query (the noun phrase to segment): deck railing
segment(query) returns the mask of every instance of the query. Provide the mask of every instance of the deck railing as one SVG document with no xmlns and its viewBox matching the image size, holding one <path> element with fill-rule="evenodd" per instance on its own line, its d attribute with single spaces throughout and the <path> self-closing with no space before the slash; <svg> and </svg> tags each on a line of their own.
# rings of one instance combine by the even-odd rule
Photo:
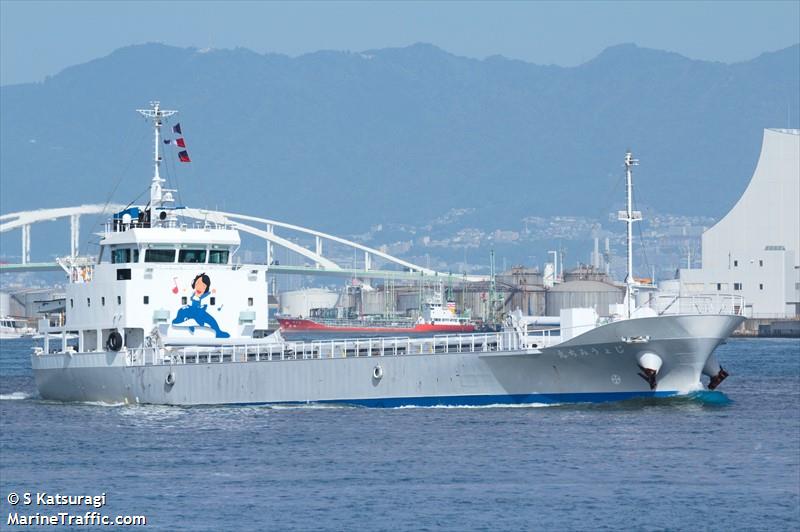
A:
<svg viewBox="0 0 800 532">
<path fill-rule="evenodd" d="M 662 294 L 655 297 L 642 306 L 651 308 L 660 315 L 695 314 L 744 315 L 745 301 L 742 296 L 729 294 L 709 294 L 675 295 Z"/>
<path fill-rule="evenodd" d="M 234 224 L 228 223 L 220 223 L 207 220 L 197 220 L 189 222 L 175 220 L 175 219 L 160 220 L 149 222 L 140 221 L 137 219 L 133 219 L 129 222 L 125 223 L 120 219 L 112 220 L 104 222 L 104 232 L 106 237 L 111 234 L 117 232 L 124 232 L 132 229 L 136 229 L 156 227 L 186 229 L 220 229 L 231 230 L 235 229 Z"/>
<path fill-rule="evenodd" d="M 491 333 L 475 334 L 445 335 L 416 339 L 406 337 L 388 338 L 372 338 L 341 340 L 325 340 L 268 344 L 255 344 L 127 349 L 126 364 L 132 366 L 174 364 L 189 364 L 235 362 L 269 362 L 273 361 L 327 359 L 359 357 L 381 357 L 413 355 L 494 352 L 520 349 L 519 336 L 510 331 Z"/>
<path fill-rule="evenodd" d="M 507 330 L 500 332 L 440 335 L 422 338 L 396 337 L 317 340 L 313 341 L 285 341 L 234 345 L 128 348 L 123 351 L 128 366 L 225 362 L 250 362 L 392 356 L 510 351 L 522 349 L 542 349 L 561 343 L 566 329 L 559 327 L 523 331 Z M 744 315 L 744 298 L 735 295 L 699 294 L 690 296 L 658 296 L 650 300 L 648 306 L 659 315 L 702 314 Z M 607 320 L 594 325 L 603 325 Z M 582 324 L 581 332 L 587 327 Z"/>
</svg>

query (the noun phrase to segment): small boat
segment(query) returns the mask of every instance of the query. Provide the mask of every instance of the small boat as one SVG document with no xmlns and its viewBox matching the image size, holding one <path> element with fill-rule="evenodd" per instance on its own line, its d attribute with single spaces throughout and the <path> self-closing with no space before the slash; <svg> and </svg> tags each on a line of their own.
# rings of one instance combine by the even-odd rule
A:
<svg viewBox="0 0 800 532">
<path fill-rule="evenodd" d="M 36 330 L 28 325 L 28 321 L 24 318 L 4 316 L 5 317 L 0 317 L 0 338 L 5 339 L 13 339 L 27 337 L 32 337 L 36 332 Z"/>
</svg>

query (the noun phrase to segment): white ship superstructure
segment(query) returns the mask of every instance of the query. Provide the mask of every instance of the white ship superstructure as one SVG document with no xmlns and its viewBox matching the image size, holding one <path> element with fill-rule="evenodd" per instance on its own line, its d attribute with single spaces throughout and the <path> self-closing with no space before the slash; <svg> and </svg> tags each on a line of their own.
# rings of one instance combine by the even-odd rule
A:
<svg viewBox="0 0 800 532">
<path fill-rule="evenodd" d="M 71 258 L 60 261 L 70 280 L 66 293 L 66 323 L 57 330 L 78 333 L 78 352 L 95 352 L 105 350 L 138 349 L 160 342 L 203 344 L 211 342 L 219 344 L 230 338 L 252 337 L 254 329 L 267 327 L 267 303 L 265 267 L 253 265 L 245 268 L 232 262 L 240 243 L 238 231 L 213 220 L 183 222 L 179 215 L 181 209 L 174 205 L 173 190 L 164 189 L 160 172 L 160 129 L 165 119 L 175 112 L 162 110 L 156 101 L 151 109 L 139 111 L 154 120 L 155 160 L 149 203 L 143 207 L 131 207 L 115 215 L 106 225 L 101 239 L 99 256 L 95 259 Z M 55 330 L 43 321 L 42 326 L 52 334 Z"/>
<path fill-rule="evenodd" d="M 434 336 L 429 338 L 367 338 L 305 342 L 286 342 L 278 335 L 256 338 L 267 327 L 267 265 L 239 265 L 234 258 L 240 243 L 238 231 L 211 216 L 199 223 L 184 223 L 172 194 L 159 174 L 160 127 L 175 111 L 164 111 L 157 102 L 141 113 L 154 120 L 155 168 L 148 205 L 127 208 L 114 216 L 102 234 L 99 256 L 94 260 L 73 258 L 62 262 L 70 281 L 66 291 L 66 322 L 57 328 L 41 320 L 45 346 L 32 354 L 33 370 L 41 397 L 54 400 L 171 404 L 221 404 L 330 402 L 371 406 L 504 404 L 537 402 L 600 401 L 681 394 L 704 388 L 700 378 L 706 374 L 713 389 L 727 376 L 712 353 L 741 321 L 740 305 L 728 299 L 693 301 L 687 314 L 675 312 L 683 307 L 676 299 L 662 306 L 673 309 L 667 316 L 652 308 L 633 308 L 635 286 L 629 264 L 626 302 L 613 319 L 602 321 L 592 309 L 562 309 L 557 326 L 543 329 L 533 320 L 516 318 L 504 332 Z M 627 153 L 628 205 L 621 217 L 628 223 L 630 256 L 630 225 L 639 218 L 631 203 L 631 167 L 636 163 Z M 68 341 L 71 334 L 78 335 L 77 347 Z M 440 314 L 453 314 L 441 307 Z"/>
</svg>

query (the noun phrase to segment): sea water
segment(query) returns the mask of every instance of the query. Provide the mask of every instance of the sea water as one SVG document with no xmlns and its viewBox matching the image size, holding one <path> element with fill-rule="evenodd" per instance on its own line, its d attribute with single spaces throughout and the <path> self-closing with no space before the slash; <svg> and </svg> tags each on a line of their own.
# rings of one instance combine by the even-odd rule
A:
<svg viewBox="0 0 800 532">
<path fill-rule="evenodd" d="M 731 374 L 718 391 L 681 398 L 541 407 L 423 408 L 374 409 L 339 407 L 186 407 L 67 404 L 38 400 L 30 366 L 31 340 L 3 340 L 0 349 L 0 528 L 6 529 L 9 512 L 84 513 L 92 508 L 57 509 L 9 504 L 10 492 L 106 496 L 102 515 L 146 515 L 148 530 L 587 530 L 608 529 L 797 530 L 800 525 L 800 341 L 788 339 L 732 340 L 718 349 L 718 358 Z"/>
</svg>

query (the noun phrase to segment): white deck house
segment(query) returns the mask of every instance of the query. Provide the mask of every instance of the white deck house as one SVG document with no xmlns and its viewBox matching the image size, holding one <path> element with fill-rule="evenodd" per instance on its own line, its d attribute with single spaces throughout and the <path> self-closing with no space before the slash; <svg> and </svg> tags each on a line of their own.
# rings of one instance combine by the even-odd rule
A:
<svg viewBox="0 0 800 532">
<path fill-rule="evenodd" d="M 754 318 L 792 318 L 800 316 L 800 129 L 765 129 L 759 161 L 749 184 L 742 196 L 726 216 L 702 235 L 702 269 L 681 269 L 680 274 L 681 292 L 686 295 L 701 293 L 729 293 L 743 296 L 746 303 L 745 315 Z"/>
</svg>

